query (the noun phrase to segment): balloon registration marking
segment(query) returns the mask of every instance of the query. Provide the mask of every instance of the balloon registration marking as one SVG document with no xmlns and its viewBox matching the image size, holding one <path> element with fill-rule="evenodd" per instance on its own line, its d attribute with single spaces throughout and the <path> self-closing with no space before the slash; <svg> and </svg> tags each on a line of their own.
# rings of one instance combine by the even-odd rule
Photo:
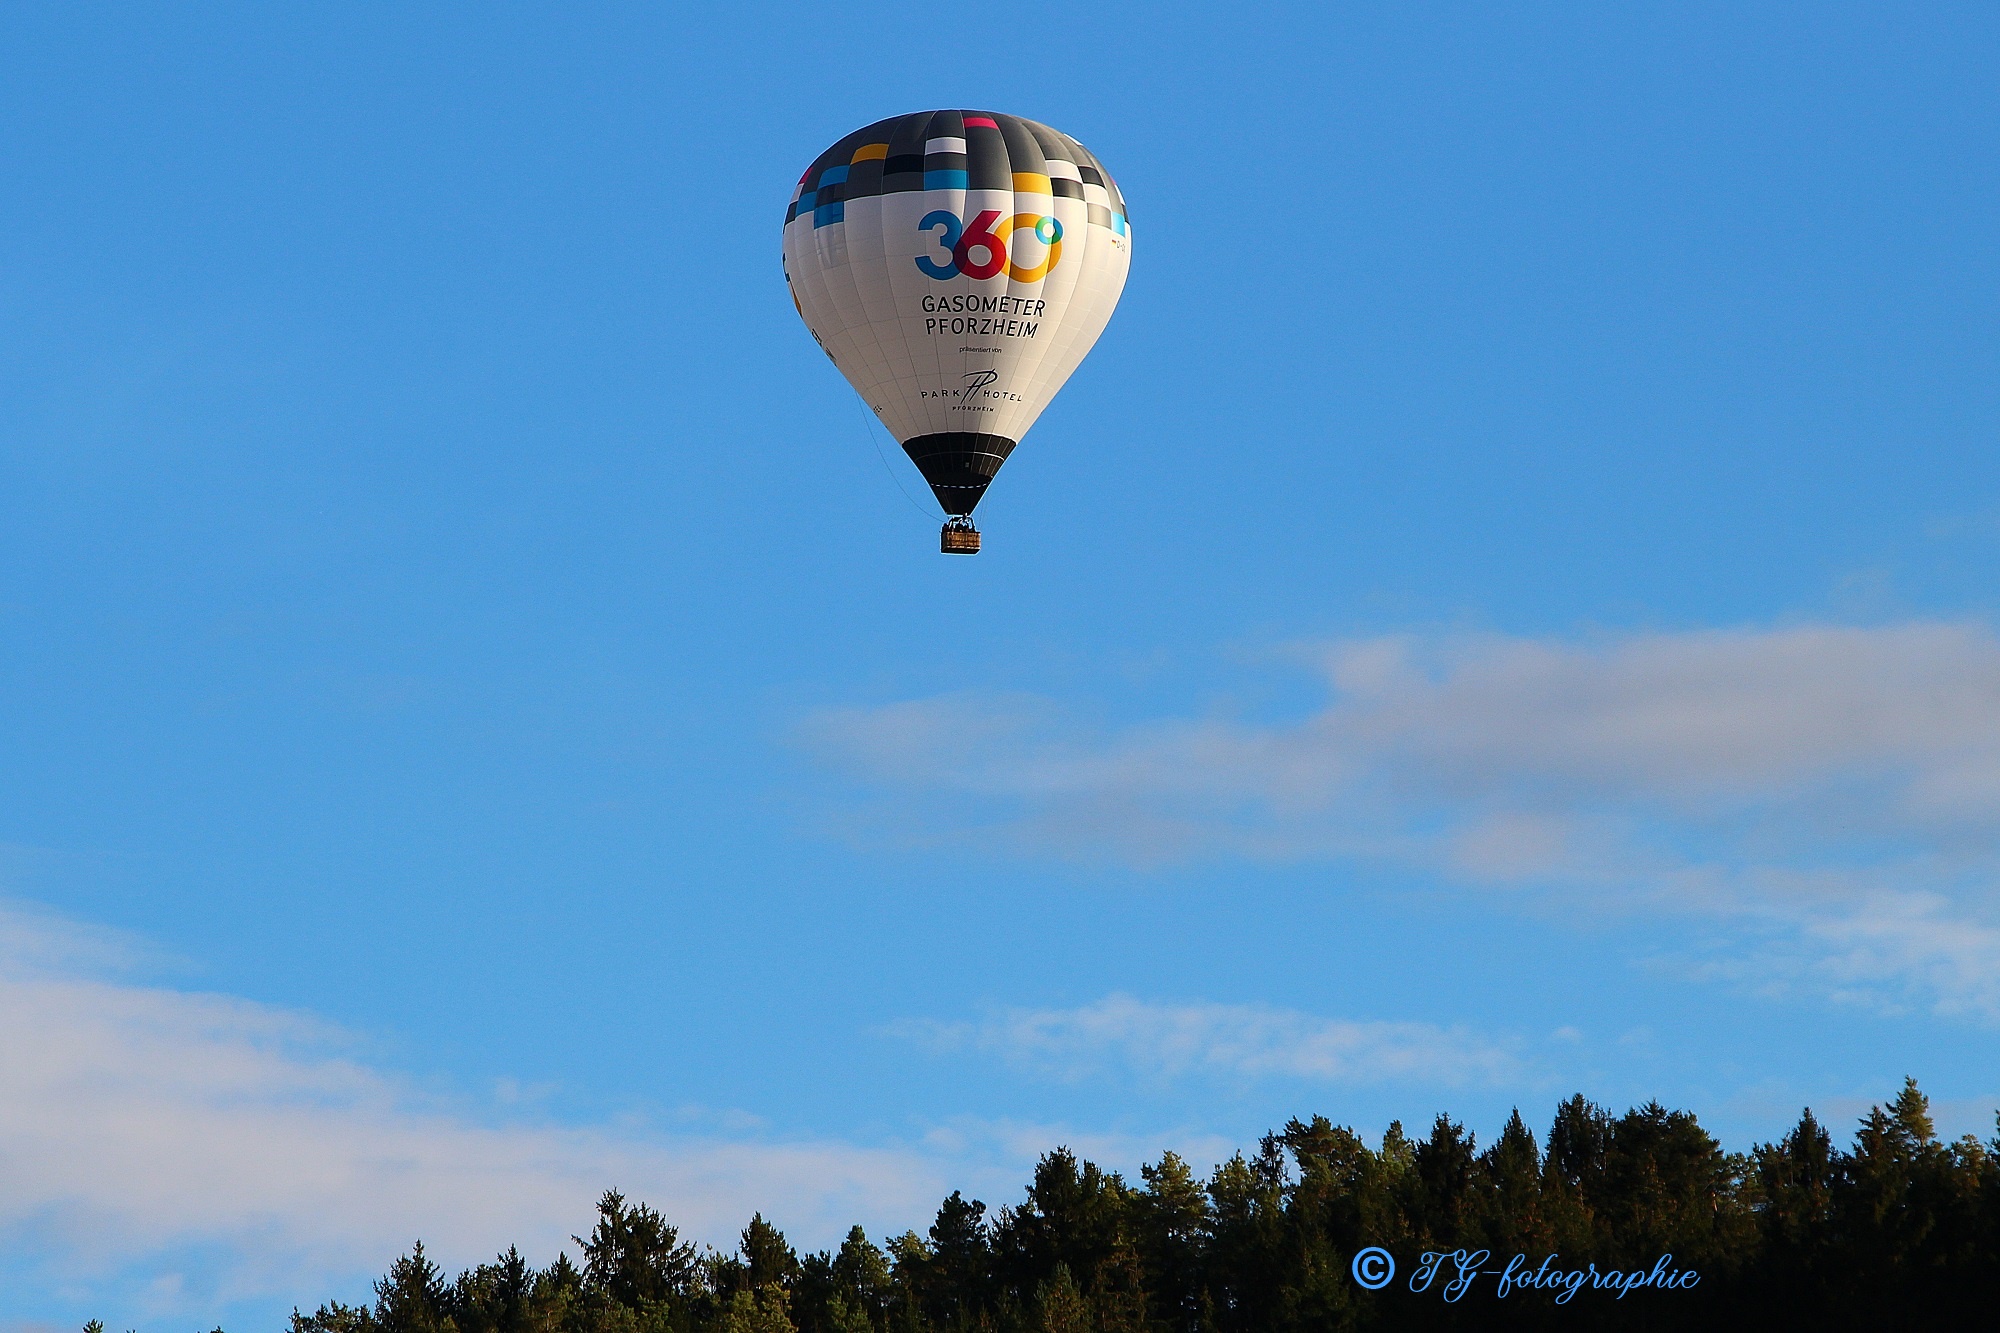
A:
<svg viewBox="0 0 2000 1333">
<path fill-rule="evenodd" d="M 1062 250 L 1063 224 L 1051 215 L 1022 212 L 1003 219 L 999 210 L 981 210 L 968 226 L 957 214 L 941 209 L 926 214 L 917 225 L 920 233 L 939 231 L 935 244 L 951 254 L 950 262 L 941 264 L 929 254 L 916 257 L 915 264 L 927 277 L 942 281 L 962 275 L 981 280 L 996 276 L 1004 269 L 1013 281 L 1028 283 L 1041 281 L 1059 262 Z M 1010 251 L 1010 238 L 1017 230 L 1029 233 L 1047 249 L 1039 264 L 1024 268 Z"/>
</svg>

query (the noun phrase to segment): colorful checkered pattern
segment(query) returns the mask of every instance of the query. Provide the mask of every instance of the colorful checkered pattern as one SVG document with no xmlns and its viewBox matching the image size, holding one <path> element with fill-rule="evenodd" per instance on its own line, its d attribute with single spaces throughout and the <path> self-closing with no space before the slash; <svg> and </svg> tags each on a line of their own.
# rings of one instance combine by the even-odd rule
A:
<svg viewBox="0 0 2000 1333">
<path fill-rule="evenodd" d="M 823 153 L 801 179 L 784 221 L 810 212 L 816 227 L 844 220 L 844 203 L 850 199 L 933 189 L 1032 189 L 1038 183 L 1054 196 L 1086 201 L 1089 222 L 1124 235 L 1128 223 L 1124 201 L 1110 175 L 1087 149 L 1063 133 L 1038 123 L 997 113 L 941 110 L 917 113 L 881 121 L 850 134 Z"/>
</svg>

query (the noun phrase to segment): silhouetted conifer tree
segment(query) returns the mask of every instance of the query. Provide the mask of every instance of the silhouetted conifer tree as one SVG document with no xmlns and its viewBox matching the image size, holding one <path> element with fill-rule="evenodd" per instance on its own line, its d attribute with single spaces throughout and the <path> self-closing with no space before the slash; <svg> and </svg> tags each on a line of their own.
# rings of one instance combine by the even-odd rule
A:
<svg viewBox="0 0 2000 1333">
<path fill-rule="evenodd" d="M 1208 1198 L 1183 1160 L 1169 1150 L 1158 1164 L 1140 1168 L 1145 1187 L 1131 1199 L 1132 1232 L 1147 1292 L 1152 1326 L 1160 1333 L 1200 1333 L 1204 1323 L 1203 1282 L 1203 1235 L 1208 1219 Z"/>
<path fill-rule="evenodd" d="M 584 1289 L 622 1308 L 636 1309 L 685 1301 L 693 1292 L 700 1269 L 694 1244 L 681 1242 L 676 1229 L 643 1203 L 628 1208 L 621 1193 L 609 1190 L 600 1201 L 598 1222 L 589 1238 L 573 1237 L 582 1248 L 585 1259 Z"/>
</svg>

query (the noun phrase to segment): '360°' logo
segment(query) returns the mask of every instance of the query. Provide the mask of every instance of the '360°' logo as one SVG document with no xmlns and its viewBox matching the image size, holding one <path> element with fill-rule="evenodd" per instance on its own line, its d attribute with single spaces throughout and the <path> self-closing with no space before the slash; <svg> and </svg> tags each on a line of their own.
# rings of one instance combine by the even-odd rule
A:
<svg viewBox="0 0 2000 1333">
<path fill-rule="evenodd" d="M 982 280 L 998 275 L 1003 269 L 1014 281 L 1030 283 L 1043 279 L 1060 261 L 1063 227 L 1056 217 L 1029 213 L 1018 213 L 1003 219 L 1000 210 L 981 210 L 968 225 L 948 210 L 935 210 L 924 216 L 917 226 L 920 233 L 940 229 L 935 243 L 950 254 L 948 261 L 941 264 L 929 254 L 916 257 L 916 266 L 931 279 L 946 280 L 962 275 Z M 1010 236 L 1018 230 L 1029 233 L 1047 249 L 1039 265 L 1023 268 L 1010 253 Z"/>
</svg>

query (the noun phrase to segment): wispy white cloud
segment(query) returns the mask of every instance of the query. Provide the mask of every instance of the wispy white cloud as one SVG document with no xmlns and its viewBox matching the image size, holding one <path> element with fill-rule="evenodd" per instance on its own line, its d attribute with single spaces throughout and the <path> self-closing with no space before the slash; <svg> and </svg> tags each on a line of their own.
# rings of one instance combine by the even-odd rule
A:
<svg viewBox="0 0 2000 1333">
<path fill-rule="evenodd" d="M 830 1140 L 774 1141 L 743 1113 L 704 1116 L 702 1132 L 664 1133 L 627 1125 L 562 1126 L 517 1118 L 536 1099 L 514 1086 L 484 1105 L 441 1101 L 366 1059 L 366 1042 L 309 1014 L 132 980 L 131 968 L 162 961 L 146 942 L 18 905 L 0 903 L 0 1239 L 8 1278 L 92 1292 L 92 1309 L 141 1317 L 214 1317 L 228 1304 L 273 1296 L 310 1305 L 379 1272 L 416 1237 L 447 1266 L 477 1262 L 509 1242 L 545 1262 L 587 1223 L 600 1192 L 613 1185 L 660 1208 L 689 1236 L 722 1245 L 759 1209 L 803 1243 L 828 1244 L 858 1220 L 878 1233 L 921 1224 L 952 1187 L 1004 1202 L 1019 1189 L 1025 1165 L 1058 1144 L 1128 1173 L 1170 1147 L 1199 1166 L 1219 1161 L 1239 1145 L 1195 1126 L 1143 1131 L 963 1116 L 913 1129 L 909 1141 L 880 1147 Z M 1484 1081 L 1509 1069 L 1507 1053 L 1460 1033 L 1417 1025 L 1335 1023 L 1277 1010 L 1207 1005 L 1149 1006 L 1117 995 L 1081 1010 L 1013 1013 L 976 1028 L 908 1024 L 904 1032 L 935 1047 L 969 1043 L 1077 1073 L 1096 1061 L 1120 1061 L 1149 1074 L 1289 1075 L 1309 1079 Z"/>
<path fill-rule="evenodd" d="M 1983 919 L 1985 902 L 1961 907 L 1942 894 L 1909 888 L 1899 891 L 1857 892 L 1820 904 L 1790 900 L 1776 904 L 1747 901 L 1735 915 L 1747 928 L 1738 948 L 1718 956 L 1655 959 L 1692 977 L 1728 980 L 1768 995 L 1779 996 L 1804 991 L 1889 1012 L 1903 1012 L 1919 1001 L 1941 1014 L 1993 1020 L 2000 1017 L 2000 931 Z"/>
<path fill-rule="evenodd" d="M 1329 689 L 1324 708 L 1283 723 L 1177 716 L 1119 729 L 1092 728 L 1045 700 L 964 695 L 824 712 L 806 724 L 806 741 L 849 774 L 895 793 L 904 827 L 1069 856 L 1110 856 L 1143 865 L 1207 855 L 1377 858 L 1430 867 L 1467 884 L 1563 892 L 1576 905 L 1703 914 L 1731 923 L 1719 965 L 1766 985 L 2000 1018 L 2000 640 L 1982 624 L 1918 623 L 1877 627 L 1817 626 L 1576 639 L 1402 636 L 1333 644 L 1311 654 Z"/>
<path fill-rule="evenodd" d="M 505 1121 L 496 1107 L 444 1106 L 358 1057 L 354 1040 L 313 1017 L 231 998 L 134 984 L 107 970 L 130 957 L 127 943 L 50 917 L 0 910 L 0 1234 L 18 1262 L 24 1251 L 45 1255 L 52 1272 L 111 1274 L 140 1265 L 161 1308 L 202 1308 L 260 1292 L 324 1291 L 333 1278 L 378 1271 L 416 1236 L 447 1262 L 470 1262 L 511 1241 L 546 1260 L 588 1221 L 598 1194 L 615 1185 L 660 1207 L 690 1235 L 723 1242 L 758 1208 L 808 1240 L 835 1238 L 855 1221 L 920 1219 L 944 1192 L 943 1164 L 928 1150 L 653 1133 L 613 1126 L 573 1127 Z M 186 1255 L 199 1255 L 203 1272 L 189 1277 L 172 1269 Z"/>
<path fill-rule="evenodd" d="M 1070 1009 L 1009 1009 L 975 1022 L 905 1021 L 891 1031 L 934 1050 L 976 1049 L 1069 1080 L 1117 1069 L 1150 1080 L 1170 1080 L 1192 1075 L 1242 1080 L 1276 1077 L 1330 1083 L 1414 1082 L 1451 1086 L 1519 1080 L 1525 1068 L 1510 1046 L 1463 1030 L 1420 1023 L 1330 1019 L 1268 1006 L 1203 1003 L 1162 1004 L 1116 993 L 1093 1003 Z"/>
</svg>

